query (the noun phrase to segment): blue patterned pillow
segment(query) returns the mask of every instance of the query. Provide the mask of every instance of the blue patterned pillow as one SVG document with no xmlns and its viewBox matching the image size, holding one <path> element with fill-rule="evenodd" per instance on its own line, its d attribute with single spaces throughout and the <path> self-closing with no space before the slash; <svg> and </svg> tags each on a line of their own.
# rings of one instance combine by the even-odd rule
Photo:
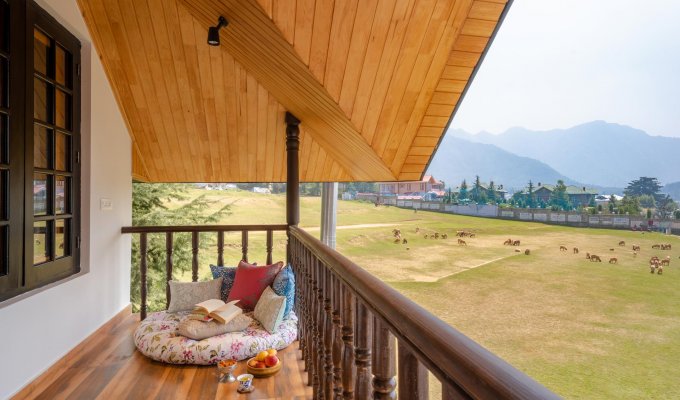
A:
<svg viewBox="0 0 680 400">
<path fill-rule="evenodd" d="M 283 318 L 286 319 L 293 308 L 295 299 L 295 280 L 291 265 L 287 264 L 276 276 L 272 285 L 273 290 L 277 295 L 286 297 L 286 305 Z"/>
<path fill-rule="evenodd" d="M 220 292 L 222 300 L 226 302 L 229 294 L 231 290 L 235 279 L 236 271 L 237 267 L 230 267 L 210 265 L 210 268 L 214 279 L 222 277 L 222 283 Z"/>
</svg>

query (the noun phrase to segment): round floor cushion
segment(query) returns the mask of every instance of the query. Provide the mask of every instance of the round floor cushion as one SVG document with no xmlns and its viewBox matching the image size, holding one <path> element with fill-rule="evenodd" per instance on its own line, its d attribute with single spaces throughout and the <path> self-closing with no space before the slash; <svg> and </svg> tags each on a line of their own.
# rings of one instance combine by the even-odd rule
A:
<svg viewBox="0 0 680 400">
<path fill-rule="evenodd" d="M 230 359 L 243 360 L 254 356 L 259 352 L 270 348 L 283 349 L 297 339 L 297 318 L 293 312 L 288 318 L 282 321 L 274 334 L 268 333 L 256 320 L 244 331 L 229 333 L 205 339 L 199 341 L 180 336 L 177 331 L 178 324 L 188 316 L 189 312 L 169 313 L 164 311 L 150 314 L 137 328 L 134 333 L 134 341 L 137 348 L 141 353 L 154 360 L 175 364 L 191 364 L 206 365 L 215 364 L 222 359 Z M 250 312 L 246 315 L 252 316 Z"/>
</svg>

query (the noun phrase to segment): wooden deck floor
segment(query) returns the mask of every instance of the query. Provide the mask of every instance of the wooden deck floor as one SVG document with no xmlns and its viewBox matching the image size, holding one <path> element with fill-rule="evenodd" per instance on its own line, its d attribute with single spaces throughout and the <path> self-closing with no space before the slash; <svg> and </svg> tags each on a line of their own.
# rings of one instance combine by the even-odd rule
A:
<svg viewBox="0 0 680 400">
<path fill-rule="evenodd" d="M 139 316 L 125 311 L 101 328 L 14 397 L 16 399 L 295 399 L 311 398 L 311 388 L 306 385 L 307 379 L 296 343 L 279 352 L 284 368 L 274 377 L 254 380 L 255 391 L 247 395 L 237 394 L 236 383 L 219 383 L 215 366 L 180 366 L 164 364 L 150 360 L 136 351 L 131 335 L 139 320 Z M 245 362 L 240 362 L 235 373 L 245 373 Z"/>
</svg>

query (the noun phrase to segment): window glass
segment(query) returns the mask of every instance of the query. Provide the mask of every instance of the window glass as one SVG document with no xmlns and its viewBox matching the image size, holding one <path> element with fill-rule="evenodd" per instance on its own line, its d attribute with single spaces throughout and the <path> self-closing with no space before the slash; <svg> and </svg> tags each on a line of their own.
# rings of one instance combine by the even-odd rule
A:
<svg viewBox="0 0 680 400">
<path fill-rule="evenodd" d="M 40 79 L 36 78 L 34 80 L 34 118 L 42 121 L 51 123 L 52 121 L 51 105 L 52 101 L 51 90 L 51 85 L 48 84 Z"/>
<path fill-rule="evenodd" d="M 62 132 L 57 132 L 55 140 L 56 153 L 55 158 L 55 168 L 60 171 L 69 171 L 69 162 L 68 153 L 70 146 L 70 137 Z"/>
<path fill-rule="evenodd" d="M 47 215 L 48 209 L 47 210 L 48 180 L 48 175 L 36 173 L 34 174 L 33 187 L 33 207 L 35 216 L 40 216 Z"/>
<path fill-rule="evenodd" d="M 7 52 L 9 51 L 9 8 L 8 4 L 4 1 L 0 1 L 0 50 Z"/>
<path fill-rule="evenodd" d="M 71 87 L 68 70 L 70 72 L 70 54 L 60 46 L 56 46 L 55 57 L 55 80 L 60 84 L 70 88 Z"/>
<path fill-rule="evenodd" d="M 0 163 L 6 164 L 9 162 L 8 158 L 8 143 L 9 135 L 8 116 L 1 112 L 0 113 Z"/>
<path fill-rule="evenodd" d="M 71 103 L 69 95 L 61 90 L 56 89 L 55 106 L 55 124 L 59 127 L 63 128 L 70 129 Z"/>
<path fill-rule="evenodd" d="M 37 29 L 34 29 L 34 69 L 44 75 L 48 76 L 48 64 L 49 50 L 51 41 L 44 33 Z"/>
<path fill-rule="evenodd" d="M 0 55 L 0 107 L 8 108 L 8 94 L 9 72 L 9 62 L 4 56 Z"/>
<path fill-rule="evenodd" d="M 49 168 L 50 150 L 50 142 L 51 130 L 39 125 L 35 125 L 34 130 L 34 167 L 39 168 Z"/>
<path fill-rule="evenodd" d="M 60 176 L 56 176 L 55 185 L 55 214 L 65 214 L 69 212 L 69 203 L 70 183 L 68 177 Z"/>
<path fill-rule="evenodd" d="M 9 226 L 5 225 L 0 227 L 0 276 L 6 276 L 9 272 L 9 263 L 7 251 L 9 247 L 8 246 L 8 232 Z"/>
<path fill-rule="evenodd" d="M 68 231 L 70 219 L 59 219 L 55 221 L 55 257 L 58 258 L 63 257 L 69 254 L 68 247 Z"/>
<path fill-rule="evenodd" d="M 48 221 L 39 221 L 34 223 L 33 228 L 33 242 L 34 250 L 33 263 L 38 264 L 43 263 L 49 260 L 49 248 L 48 237 L 49 239 L 48 230 Z"/>
</svg>

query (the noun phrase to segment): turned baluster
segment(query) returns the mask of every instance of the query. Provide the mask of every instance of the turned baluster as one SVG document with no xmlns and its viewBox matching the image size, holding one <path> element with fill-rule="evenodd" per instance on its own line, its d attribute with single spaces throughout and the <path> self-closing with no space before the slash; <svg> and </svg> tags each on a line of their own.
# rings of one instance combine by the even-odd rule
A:
<svg viewBox="0 0 680 400">
<path fill-rule="evenodd" d="M 329 400 L 333 399 L 333 344 L 334 336 L 332 308 L 331 301 L 332 301 L 331 272 L 325 265 L 321 263 L 320 266 L 322 270 L 323 282 L 324 320 L 323 331 L 324 343 L 325 367 L 324 392 L 325 399 Z"/>
<path fill-rule="evenodd" d="M 315 365 L 315 358 L 317 355 L 317 342 L 316 344 L 314 325 L 316 313 L 316 304 L 314 284 L 314 277 L 313 258 L 311 252 L 308 251 L 307 257 L 308 273 L 308 293 L 307 297 L 308 309 L 306 322 L 307 336 L 307 358 L 308 380 L 310 386 L 314 387 Z"/>
<path fill-rule="evenodd" d="M 170 303 L 171 297 L 169 281 L 172 280 L 173 258 L 173 232 L 167 232 L 166 235 L 166 309 L 168 308 Z"/>
<path fill-rule="evenodd" d="M 420 363 L 408 348 L 400 342 L 398 345 L 398 397 L 401 399 L 428 399 L 428 372 L 424 365 Z"/>
<path fill-rule="evenodd" d="M 192 281 L 197 283 L 198 278 L 198 274 L 199 260 L 198 256 L 199 248 L 199 232 L 192 232 Z"/>
<path fill-rule="evenodd" d="M 396 396 L 395 390 L 396 386 L 395 372 L 395 353 L 396 349 L 394 336 L 380 319 L 374 318 L 373 346 L 372 359 L 372 368 L 374 376 L 373 381 L 373 399 L 394 399 Z"/>
<path fill-rule="evenodd" d="M 357 300 L 356 311 L 355 334 L 355 354 L 356 376 L 356 397 L 359 399 L 368 399 L 371 395 L 371 356 L 372 334 L 373 322 L 370 313 L 362 301 Z"/>
<path fill-rule="evenodd" d="M 315 375 L 316 379 L 314 387 L 316 395 L 315 398 L 323 399 L 323 386 L 325 378 L 324 369 L 325 352 L 323 332 L 324 326 L 324 318 L 325 314 L 322 289 L 321 263 L 315 256 L 313 265 L 315 276 L 315 311 L 314 334 L 316 346 L 315 367 Z"/>
<path fill-rule="evenodd" d="M 267 255 L 266 264 L 271 266 L 272 262 L 273 239 L 273 234 L 272 230 L 267 230 L 266 233 L 266 249 Z"/>
<path fill-rule="evenodd" d="M 140 319 L 143 320 L 146 318 L 147 314 L 147 233 L 141 233 L 140 236 L 140 302 Z"/>
<path fill-rule="evenodd" d="M 354 393 L 356 372 L 356 368 L 354 360 L 354 332 L 355 310 L 355 297 L 349 288 L 343 284 L 342 287 L 343 307 L 342 311 L 343 317 L 342 316 L 343 325 L 342 329 L 343 351 L 342 375 L 343 399 L 354 399 Z"/>
<path fill-rule="evenodd" d="M 248 231 L 244 230 L 243 232 L 242 230 L 242 245 L 241 243 L 242 251 L 242 260 L 246 262 L 248 262 Z"/>
<path fill-rule="evenodd" d="M 332 312 L 333 334 L 334 335 L 332 352 L 333 370 L 334 377 L 333 381 L 334 391 L 334 399 L 338 400 L 342 399 L 342 354 L 344 344 L 342 340 L 342 323 L 340 311 L 342 306 L 341 285 L 339 278 L 335 274 L 331 274 L 331 283 L 333 292 L 332 299 Z"/>
<path fill-rule="evenodd" d="M 217 250 L 218 254 L 217 263 L 218 266 L 223 266 L 224 264 L 224 231 L 219 231 L 217 237 Z"/>
</svg>

